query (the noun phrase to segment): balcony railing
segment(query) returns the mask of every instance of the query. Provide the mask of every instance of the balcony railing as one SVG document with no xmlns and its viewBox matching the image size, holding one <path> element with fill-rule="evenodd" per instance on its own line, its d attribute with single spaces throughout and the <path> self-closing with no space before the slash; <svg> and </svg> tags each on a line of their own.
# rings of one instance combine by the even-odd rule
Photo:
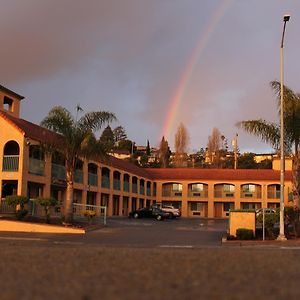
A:
<svg viewBox="0 0 300 300">
<path fill-rule="evenodd" d="M 147 188 L 147 196 L 151 196 L 151 188 Z"/>
<path fill-rule="evenodd" d="M 51 176 L 56 179 L 62 180 L 66 180 L 66 171 L 65 166 L 60 165 L 53 163 L 52 164 Z"/>
<path fill-rule="evenodd" d="M 108 188 L 109 190 L 110 186 L 110 181 L 109 177 L 105 176 L 102 176 L 101 181 L 101 187 L 104 188 Z"/>
<path fill-rule="evenodd" d="M 203 191 L 191 191 L 191 189 L 188 193 L 189 198 L 190 197 L 201 198 L 207 198 L 208 196 L 208 192 L 207 190 Z"/>
<path fill-rule="evenodd" d="M 138 188 L 137 184 L 132 184 L 132 191 L 133 193 L 137 193 L 138 192 Z"/>
<path fill-rule="evenodd" d="M 115 179 L 113 181 L 113 189 L 116 190 L 120 190 L 121 186 L 120 181 L 121 180 Z"/>
<path fill-rule="evenodd" d="M 37 159 L 31 158 L 29 158 L 29 173 L 36 175 L 38 175 L 43 176 L 45 171 L 45 161 Z"/>
<path fill-rule="evenodd" d="M 17 172 L 19 168 L 19 155 L 4 155 L 3 158 L 3 166 L 2 170 L 6 172 Z"/>
<path fill-rule="evenodd" d="M 79 183 L 83 183 L 83 171 L 79 169 L 76 169 L 74 175 L 74 182 Z"/>
<path fill-rule="evenodd" d="M 269 199 L 280 199 L 280 191 L 268 191 L 267 196 Z"/>
<path fill-rule="evenodd" d="M 92 173 L 88 173 L 88 185 L 95 186 L 99 185 L 98 184 L 98 178 L 97 174 Z"/>
<path fill-rule="evenodd" d="M 180 191 L 174 191 L 164 190 L 166 191 L 162 191 L 162 196 L 165 197 L 182 197 L 182 192 Z"/>
<path fill-rule="evenodd" d="M 259 191 L 255 192 L 241 192 L 241 198 L 261 198 L 261 192 Z"/>
<path fill-rule="evenodd" d="M 130 188 L 129 182 L 128 181 L 124 181 L 123 184 L 123 191 L 128 192 L 129 192 Z"/>
<path fill-rule="evenodd" d="M 145 194 L 145 190 L 144 186 L 140 186 L 140 194 L 143 195 Z"/>
<path fill-rule="evenodd" d="M 234 198 L 235 194 L 235 192 L 226 192 L 217 190 L 215 191 L 214 192 L 214 197 L 217 198 Z"/>
</svg>

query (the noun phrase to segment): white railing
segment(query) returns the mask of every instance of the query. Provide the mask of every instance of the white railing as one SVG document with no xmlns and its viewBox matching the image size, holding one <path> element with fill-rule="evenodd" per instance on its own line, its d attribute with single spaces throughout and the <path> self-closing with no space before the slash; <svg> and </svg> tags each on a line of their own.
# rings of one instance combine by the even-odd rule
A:
<svg viewBox="0 0 300 300">
<path fill-rule="evenodd" d="M 98 221 L 101 222 L 102 222 L 103 219 L 103 224 L 106 225 L 106 220 L 107 210 L 106 206 L 101 206 L 91 205 L 85 204 L 73 203 L 73 215 L 74 219 L 76 219 L 87 218 L 84 216 L 86 211 L 94 211 L 96 214 L 94 218 Z"/>
<path fill-rule="evenodd" d="M 105 206 L 90 205 L 86 204 L 73 203 L 73 216 L 74 220 L 87 220 L 87 217 L 85 215 L 87 211 L 95 211 L 95 217 L 93 217 L 94 222 L 98 223 L 102 223 L 106 226 L 107 216 L 107 207 Z M 27 209 L 29 214 L 33 216 L 44 216 L 44 211 L 43 207 L 37 204 L 35 199 L 30 199 L 29 203 L 25 205 L 25 209 Z M 0 204 L 0 214 L 11 214 L 15 213 L 15 208 L 8 205 L 5 199 L 1 199 Z M 51 208 L 50 211 L 50 216 L 56 218 L 61 218 L 63 214 L 63 205 L 58 205 Z"/>
</svg>

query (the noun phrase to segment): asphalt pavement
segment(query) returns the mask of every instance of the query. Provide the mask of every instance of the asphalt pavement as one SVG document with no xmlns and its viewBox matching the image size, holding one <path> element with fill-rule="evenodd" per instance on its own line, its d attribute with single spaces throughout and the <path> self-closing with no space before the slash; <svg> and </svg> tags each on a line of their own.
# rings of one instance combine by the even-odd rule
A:
<svg viewBox="0 0 300 300">
<path fill-rule="evenodd" d="M 298 280 L 300 273 L 300 247 L 262 247 L 255 245 L 250 247 L 237 245 L 233 247 L 223 247 L 220 240 L 227 227 L 227 220 L 207 220 L 183 219 L 160 222 L 144 219 L 138 220 L 123 218 L 110 218 L 107 226 L 82 236 L 14 233 L 0 233 L 1 260 L 0 265 L 0 283 L 1 299 L 143 299 L 298 299 L 300 295 Z"/>
</svg>

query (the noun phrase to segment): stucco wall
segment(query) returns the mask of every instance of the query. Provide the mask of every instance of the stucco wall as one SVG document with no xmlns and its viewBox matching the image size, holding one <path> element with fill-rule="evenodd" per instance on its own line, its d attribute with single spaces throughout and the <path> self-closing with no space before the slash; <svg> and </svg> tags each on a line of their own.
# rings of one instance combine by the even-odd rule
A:
<svg viewBox="0 0 300 300">
<path fill-rule="evenodd" d="M 254 235 L 255 234 L 256 224 L 255 212 L 244 212 L 240 211 L 236 212 L 231 210 L 230 214 L 229 227 L 229 234 L 235 236 L 236 236 L 236 230 L 240 228 L 250 229 L 253 230 Z"/>
</svg>

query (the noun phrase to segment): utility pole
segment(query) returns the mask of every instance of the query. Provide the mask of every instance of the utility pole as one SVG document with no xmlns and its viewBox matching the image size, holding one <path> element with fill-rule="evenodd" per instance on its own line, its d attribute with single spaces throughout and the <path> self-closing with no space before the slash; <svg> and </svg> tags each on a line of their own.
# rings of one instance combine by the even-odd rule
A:
<svg viewBox="0 0 300 300">
<path fill-rule="evenodd" d="M 234 169 L 237 169 L 237 150 L 238 148 L 237 143 L 237 139 L 238 135 L 236 132 L 236 134 L 233 140 L 232 139 L 232 143 L 234 154 Z"/>
</svg>

